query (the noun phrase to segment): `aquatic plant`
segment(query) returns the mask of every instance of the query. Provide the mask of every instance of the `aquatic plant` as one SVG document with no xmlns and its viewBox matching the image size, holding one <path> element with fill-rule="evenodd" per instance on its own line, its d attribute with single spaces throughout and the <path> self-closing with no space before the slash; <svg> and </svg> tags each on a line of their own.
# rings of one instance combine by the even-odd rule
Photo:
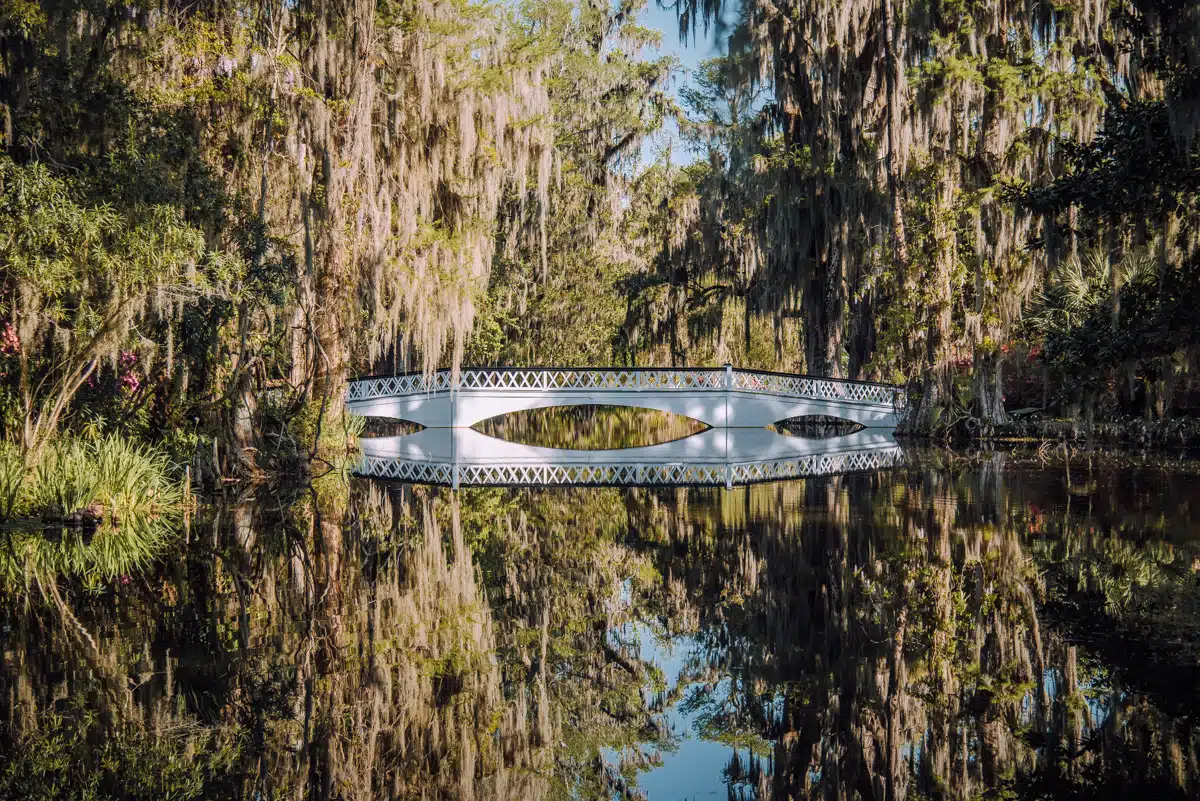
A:
<svg viewBox="0 0 1200 801">
<path fill-rule="evenodd" d="M 162 553 L 174 536 L 184 512 L 186 490 L 165 454 L 116 435 L 98 436 L 67 436 L 48 444 L 28 471 L 23 471 L 21 450 L 9 443 L 0 444 L 0 577 L 14 582 L 36 576 L 71 576 L 92 585 L 134 573 Z"/>
</svg>

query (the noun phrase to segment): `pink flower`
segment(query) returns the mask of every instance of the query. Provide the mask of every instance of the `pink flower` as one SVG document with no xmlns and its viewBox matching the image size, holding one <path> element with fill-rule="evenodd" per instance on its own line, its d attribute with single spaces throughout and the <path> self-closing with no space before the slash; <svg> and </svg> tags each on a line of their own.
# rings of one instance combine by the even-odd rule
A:
<svg viewBox="0 0 1200 801">
<path fill-rule="evenodd" d="M 11 354 L 19 352 L 21 343 L 18 335 L 12 323 L 5 323 L 3 331 L 0 335 L 0 353 Z"/>
<path fill-rule="evenodd" d="M 122 351 L 119 357 L 119 361 L 120 369 L 123 371 L 120 377 L 120 382 L 123 387 L 131 393 L 135 392 L 141 387 L 141 380 L 138 374 L 134 369 L 138 360 L 137 353 L 128 351 Z"/>
</svg>

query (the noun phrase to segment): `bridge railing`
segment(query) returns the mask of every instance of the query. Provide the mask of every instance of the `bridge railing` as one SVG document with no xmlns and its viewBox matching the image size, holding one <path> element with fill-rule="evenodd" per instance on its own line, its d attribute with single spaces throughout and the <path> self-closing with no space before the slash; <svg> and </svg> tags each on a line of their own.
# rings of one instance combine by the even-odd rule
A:
<svg viewBox="0 0 1200 801">
<path fill-rule="evenodd" d="M 713 462 L 558 464 L 483 465 L 440 461 L 419 461 L 372 457 L 365 457 L 355 470 L 356 474 L 365 477 L 454 486 L 498 486 L 588 485 L 642 486 L 725 485 L 743 484 L 893 468 L 904 464 L 904 455 L 899 447 L 884 449 L 832 453 L 749 462 Z"/>
<path fill-rule="evenodd" d="M 462 371 L 459 386 L 466 389 L 629 390 L 651 389 L 658 390 L 706 389 L 721 389 L 725 387 L 725 371 L 721 369 L 631 369 L 609 368 L 587 369 L 548 368 L 544 369 L 483 369 Z"/>
<path fill-rule="evenodd" d="M 444 370 L 428 375 L 421 373 L 409 373 L 390 376 L 377 376 L 354 379 L 349 382 L 347 392 L 347 400 L 351 402 L 380 398 L 413 395 L 422 395 L 449 390 L 453 387 L 450 371 Z"/>
<path fill-rule="evenodd" d="M 353 401 L 385 397 L 433 393 L 453 389 L 574 390 L 657 390 L 722 389 L 726 388 L 726 372 L 721 369 L 625 369 L 615 368 L 581 369 L 559 368 L 533 369 L 496 368 L 463 370 L 455 384 L 449 370 L 441 370 L 429 375 L 418 373 L 373 377 L 352 380 L 349 385 L 348 400 Z"/>
<path fill-rule="evenodd" d="M 734 370 L 732 389 L 770 394 L 877 404 L 892 404 L 901 388 L 891 385 L 870 383 L 808 376 Z"/>
<path fill-rule="evenodd" d="M 361 378 L 349 382 L 347 400 L 353 402 L 378 398 L 428 394 L 456 389 L 499 390 L 681 390 L 745 391 L 769 394 L 876 404 L 889 404 L 899 408 L 903 401 L 902 388 L 893 385 L 738 369 L 704 368 L 546 368 L 542 369 L 492 368 L 463 370 L 455 382 L 450 370 L 441 370 L 431 374 L 417 373 Z"/>
</svg>

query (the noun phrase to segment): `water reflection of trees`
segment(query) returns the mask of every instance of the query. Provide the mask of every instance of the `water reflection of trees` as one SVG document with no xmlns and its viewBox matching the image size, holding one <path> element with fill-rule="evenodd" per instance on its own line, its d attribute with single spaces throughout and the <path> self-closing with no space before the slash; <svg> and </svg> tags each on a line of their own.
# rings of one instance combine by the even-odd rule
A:
<svg viewBox="0 0 1200 801">
<path fill-rule="evenodd" d="M 595 405 L 538 408 L 514 412 L 482 421 L 474 427 L 480 432 L 510 441 L 534 446 L 575 449 L 609 449 L 648 446 L 677 440 L 705 430 L 708 426 L 692 418 L 660 411 L 631 407 L 618 407 Z"/>
<path fill-rule="evenodd" d="M 612 642 L 607 631 L 632 614 L 622 590 L 644 560 L 617 545 L 616 528 L 594 525 L 598 519 L 621 525 L 619 494 L 581 493 L 544 518 L 501 491 L 464 492 L 462 504 L 448 493 L 390 492 L 362 483 L 347 502 L 313 498 L 281 510 L 263 502 L 221 506 L 193 528 L 185 555 L 159 572 L 89 595 L 64 584 L 70 603 L 54 607 L 36 596 L 9 597 L 4 608 L 9 653 L 0 672 L 6 692 L 5 749 L 25 774 L 51 773 L 83 794 L 89 783 L 111 797 L 138 796 L 137 788 L 172 787 L 179 797 L 483 798 L 603 797 L 626 782 L 631 760 L 605 762 L 603 747 L 632 752 L 640 743 L 668 741 L 640 697 L 644 683 L 661 679 L 653 668 Z M 27 791 L 15 770 L 0 781 L 0 795 L 17 796 Z M 63 732 L 82 728 L 91 742 L 48 748 Z M 162 758 L 146 759 L 148 742 Z"/>
<path fill-rule="evenodd" d="M 1155 614 L 1167 633 L 1195 589 L 1194 552 L 1170 521 L 1191 521 L 1185 489 L 1099 484 L 1087 495 L 1064 493 L 1058 474 L 1002 471 L 996 462 L 960 469 L 922 462 L 910 470 L 737 490 L 425 491 L 356 483 L 348 498 L 315 493 L 287 506 L 267 499 L 214 506 L 193 526 L 179 555 L 154 571 L 91 592 L 64 577 L 54 597 L 10 586 L 3 605 L 5 648 L 1 794 L 19 798 L 34 792 L 15 778 L 46 770 L 81 788 L 91 781 L 112 797 L 159 797 L 168 784 L 180 798 L 593 798 L 636 793 L 637 776 L 676 744 L 660 712 L 671 704 L 689 714 L 700 734 L 736 748 L 724 770 L 732 798 L 970 798 L 988 792 L 1116 797 L 1134 788 L 1182 797 L 1196 791 L 1195 727 L 1180 716 L 1196 685 L 1147 682 L 1103 649 Z M 638 638 L 682 636 L 695 645 L 677 684 L 641 657 Z M 1158 653 L 1164 643 L 1145 637 L 1146 653 Z"/>
<path fill-rule="evenodd" d="M 687 700 L 706 734 L 749 745 L 756 737 L 772 743 L 771 780 L 756 795 L 775 798 L 973 797 L 991 791 L 1098 794 L 1102 787 L 1113 798 L 1136 787 L 1179 798 L 1196 791 L 1195 729 L 1162 714 L 1107 664 L 1081 660 L 1068 629 L 1043 623 L 1040 604 L 1063 589 L 1047 586 L 1039 569 L 1044 545 L 1052 539 L 1077 557 L 1066 572 L 1108 571 L 1107 587 L 1112 587 L 1112 552 L 1079 543 L 1079 532 L 1112 517 L 1113 505 L 1064 513 L 1059 528 L 1030 532 L 1030 509 L 1048 508 L 1060 488 L 1031 486 L 992 463 L 975 464 L 968 470 L 929 469 L 749 489 L 738 495 L 692 492 L 667 504 L 650 497 L 639 513 L 666 535 L 657 543 L 661 570 L 682 585 L 669 594 L 695 599 L 697 647 L 687 669 L 694 696 Z M 1183 545 L 1160 541 L 1138 553 L 1142 561 L 1192 564 Z M 1171 585 L 1175 597 L 1185 590 L 1179 577 Z M 679 517 L 677 508 L 705 509 Z M 730 788 L 745 796 L 745 783 Z"/>
</svg>

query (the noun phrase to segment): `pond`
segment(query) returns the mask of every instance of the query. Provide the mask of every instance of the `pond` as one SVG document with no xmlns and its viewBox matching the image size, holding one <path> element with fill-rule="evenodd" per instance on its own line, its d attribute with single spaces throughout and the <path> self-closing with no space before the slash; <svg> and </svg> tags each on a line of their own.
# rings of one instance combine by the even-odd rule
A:
<svg viewBox="0 0 1200 801">
<path fill-rule="evenodd" d="M 1200 792 L 1197 613 L 1200 609 L 1200 471 L 1186 458 L 1102 454 L 962 453 L 905 447 L 905 463 L 891 469 L 734 487 L 445 488 L 329 477 L 302 491 L 271 490 L 203 505 L 153 565 L 89 585 L 39 569 L 3 587 L 0 790 L 8 797 L 201 798 L 680 799 L 1193 798 Z"/>
</svg>

